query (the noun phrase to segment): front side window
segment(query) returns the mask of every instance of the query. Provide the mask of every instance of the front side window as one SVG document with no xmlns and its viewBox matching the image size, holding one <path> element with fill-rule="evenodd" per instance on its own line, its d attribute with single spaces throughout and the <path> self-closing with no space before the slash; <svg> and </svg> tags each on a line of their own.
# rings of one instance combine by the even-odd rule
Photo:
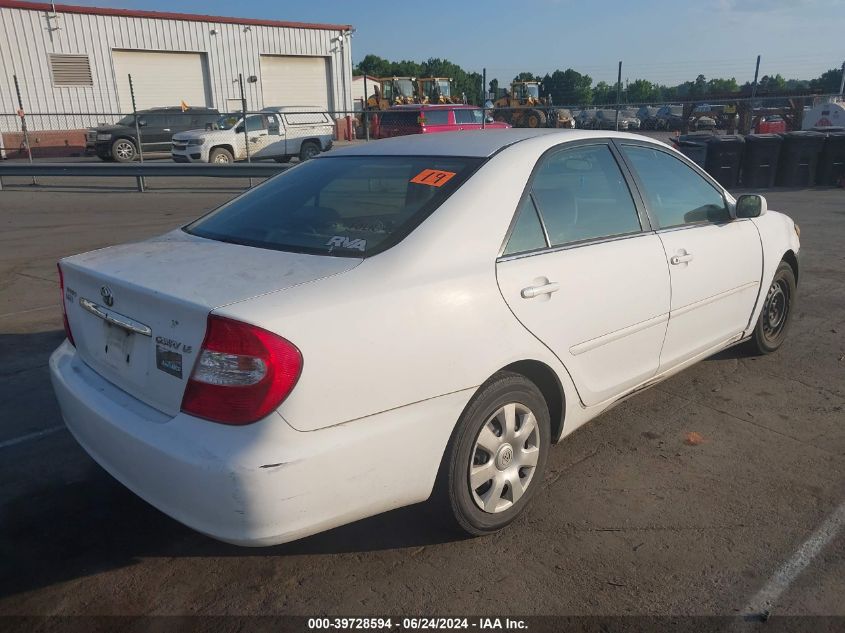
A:
<svg viewBox="0 0 845 633">
<path fill-rule="evenodd" d="M 246 131 L 249 132 L 259 131 L 265 129 L 266 124 L 266 120 L 264 115 L 251 115 L 246 117 Z"/>
<path fill-rule="evenodd" d="M 364 257 L 383 251 L 402 239 L 427 217 L 473 173 L 483 159 L 447 157 L 339 156 L 308 161 L 269 180 L 186 227 L 186 232 L 210 239 L 269 249 L 337 256 Z"/>
<path fill-rule="evenodd" d="M 638 175 L 644 189 L 643 194 L 658 228 L 662 228 L 704 222 L 725 222 L 731 220 L 722 193 L 688 165 L 668 153 L 655 149 L 639 146 L 623 146 L 623 151 Z"/>
<path fill-rule="evenodd" d="M 608 145 L 600 144 L 560 150 L 543 158 L 535 173 L 532 191 L 547 230 L 550 244 L 554 246 L 580 241 L 621 235 L 641 231 L 641 226 L 635 204 L 619 167 Z"/>
<path fill-rule="evenodd" d="M 456 123 L 461 124 L 481 124 L 483 117 L 481 110 L 471 109 L 457 109 L 455 112 Z"/>
</svg>

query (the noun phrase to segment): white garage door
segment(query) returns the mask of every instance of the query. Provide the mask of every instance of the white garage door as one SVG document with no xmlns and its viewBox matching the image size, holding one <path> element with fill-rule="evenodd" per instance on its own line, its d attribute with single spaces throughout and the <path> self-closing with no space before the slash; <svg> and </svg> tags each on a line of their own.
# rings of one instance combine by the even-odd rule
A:
<svg viewBox="0 0 845 633">
<path fill-rule="evenodd" d="M 323 57 L 283 56 L 262 55 L 260 59 L 263 100 L 264 107 L 281 106 L 318 106 L 330 110 L 330 86 L 328 66 L 328 59 Z"/>
<path fill-rule="evenodd" d="M 120 109 L 124 113 L 133 111 L 128 78 L 131 73 L 135 93 L 136 105 L 139 110 L 152 107 L 177 106 L 183 101 L 190 106 L 201 107 L 210 106 L 210 93 L 205 55 L 201 53 L 185 53 L 116 50 L 112 52 Z"/>
</svg>

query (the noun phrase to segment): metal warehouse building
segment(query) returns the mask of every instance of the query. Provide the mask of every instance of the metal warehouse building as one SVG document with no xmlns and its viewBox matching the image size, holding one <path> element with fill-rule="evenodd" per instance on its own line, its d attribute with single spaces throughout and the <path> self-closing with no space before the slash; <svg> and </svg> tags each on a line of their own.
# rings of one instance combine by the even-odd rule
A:
<svg viewBox="0 0 845 633">
<path fill-rule="evenodd" d="M 0 132 L 19 129 L 15 114 L 19 109 L 12 76 L 18 76 L 23 106 L 31 130 L 53 130 L 87 126 L 132 111 L 128 75 L 132 75 L 138 109 L 161 106 L 209 106 L 225 112 L 241 110 L 238 74 L 257 79 L 245 85 L 248 109 L 284 105 L 314 105 L 331 110 L 351 110 L 351 27 L 347 25 L 314 24 L 75 6 L 0 0 Z"/>
</svg>

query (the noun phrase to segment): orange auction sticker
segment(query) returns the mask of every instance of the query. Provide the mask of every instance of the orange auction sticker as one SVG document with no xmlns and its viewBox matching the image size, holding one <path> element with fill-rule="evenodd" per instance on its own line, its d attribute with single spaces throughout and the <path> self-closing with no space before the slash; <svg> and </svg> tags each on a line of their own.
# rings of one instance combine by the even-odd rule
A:
<svg viewBox="0 0 845 633">
<path fill-rule="evenodd" d="M 443 185 L 456 175 L 456 173 L 452 172 L 433 169 L 425 169 L 410 180 L 411 183 L 428 185 L 438 187 Z"/>
</svg>

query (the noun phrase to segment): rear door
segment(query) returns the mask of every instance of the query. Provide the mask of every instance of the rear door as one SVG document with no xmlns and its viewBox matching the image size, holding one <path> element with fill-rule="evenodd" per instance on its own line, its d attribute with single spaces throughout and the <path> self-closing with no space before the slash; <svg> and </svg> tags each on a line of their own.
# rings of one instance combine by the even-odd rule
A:
<svg viewBox="0 0 845 633">
<path fill-rule="evenodd" d="M 657 372 L 669 311 L 669 275 L 660 239 L 652 232 L 640 202 L 632 195 L 615 150 L 608 141 L 594 141 L 578 144 L 568 144 L 545 154 L 537 165 L 518 209 L 517 217 L 497 265 L 497 277 L 503 297 L 522 324 L 559 357 L 569 371 L 584 405 L 596 405 L 644 382 Z"/>
<path fill-rule="evenodd" d="M 622 143 L 622 152 L 635 174 L 638 186 L 644 197 L 651 221 L 663 246 L 671 278 L 671 314 L 661 357 L 661 371 L 667 369 L 739 337 L 748 325 L 758 293 L 762 275 L 762 248 L 759 233 L 750 219 L 732 219 L 722 190 L 711 180 L 670 151 L 650 146 Z"/>
</svg>

